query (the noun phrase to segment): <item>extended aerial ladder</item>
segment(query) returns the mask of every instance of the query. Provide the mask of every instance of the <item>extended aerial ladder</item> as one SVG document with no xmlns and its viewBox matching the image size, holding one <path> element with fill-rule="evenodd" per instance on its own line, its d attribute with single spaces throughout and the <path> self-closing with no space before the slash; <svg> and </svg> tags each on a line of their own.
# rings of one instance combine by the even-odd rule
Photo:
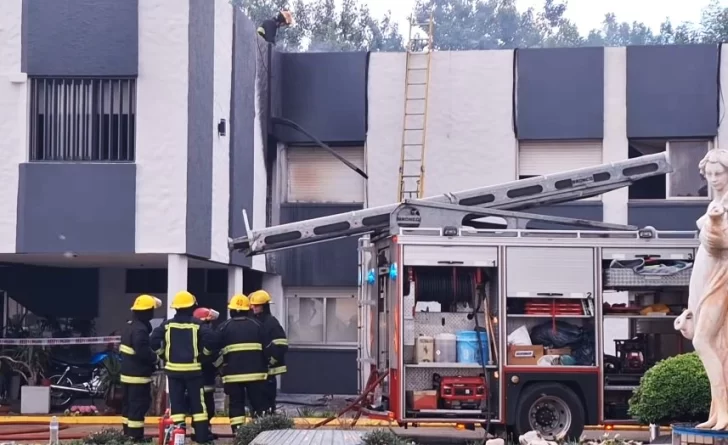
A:
<svg viewBox="0 0 728 445">
<path fill-rule="evenodd" d="M 230 249 L 243 251 L 249 256 L 346 237 L 370 234 L 395 233 L 402 227 L 430 227 L 437 228 L 471 226 L 478 227 L 478 219 L 488 217 L 499 217 L 505 220 L 509 229 L 524 229 L 529 221 L 540 221 L 565 225 L 610 230 L 637 230 L 637 227 L 579 219 L 550 216 L 521 212 L 530 208 L 568 202 L 598 195 L 633 184 L 637 180 L 673 172 L 666 152 L 607 164 L 468 190 L 350 212 L 255 230 L 250 229 L 247 214 L 243 209 L 246 236 L 228 240 Z"/>
<path fill-rule="evenodd" d="M 413 36 L 413 27 L 422 28 L 413 18 L 410 24 L 409 35 L 406 51 L 405 90 L 403 131 L 402 135 L 398 190 L 398 201 L 421 198 L 424 190 L 425 162 L 428 110 L 429 85 L 432 59 L 434 22 L 432 12 L 427 25 L 427 32 L 426 37 L 420 37 L 419 34 Z"/>
</svg>

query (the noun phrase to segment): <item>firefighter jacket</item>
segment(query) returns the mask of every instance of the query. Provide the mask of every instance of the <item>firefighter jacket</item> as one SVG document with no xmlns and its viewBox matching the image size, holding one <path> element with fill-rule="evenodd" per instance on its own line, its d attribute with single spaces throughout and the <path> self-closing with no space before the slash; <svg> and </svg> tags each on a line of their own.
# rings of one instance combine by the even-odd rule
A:
<svg viewBox="0 0 728 445">
<path fill-rule="evenodd" d="M 288 341 L 284 330 L 276 318 L 268 313 L 261 313 L 258 317 L 258 321 L 262 324 L 266 338 L 270 339 L 265 348 L 268 353 L 269 359 L 268 358 L 269 375 L 273 376 L 282 374 L 287 372 L 285 361 L 285 356 L 288 350 Z"/>
<path fill-rule="evenodd" d="M 222 364 L 223 383 L 244 383 L 267 380 L 268 356 L 264 346 L 269 343 L 261 324 L 252 317 L 237 317 L 229 319 L 222 324 L 217 334 L 217 339 L 221 354 Z"/>
<path fill-rule="evenodd" d="M 150 345 L 150 339 L 149 335 L 152 330 L 149 322 L 138 320 L 130 320 L 121 335 L 121 342 L 119 347 L 119 351 L 122 355 L 121 364 L 121 374 L 120 379 L 122 383 L 137 384 L 145 384 L 151 382 L 151 376 L 154 371 L 157 360 L 157 356 Z"/>
<path fill-rule="evenodd" d="M 153 331 L 151 338 L 151 346 L 161 356 L 165 363 L 164 368 L 168 374 L 195 375 L 200 375 L 202 371 L 202 361 L 205 355 L 211 355 L 214 342 L 214 334 L 210 328 L 191 315 L 185 315 L 177 313 L 172 319 L 167 320 Z"/>
</svg>

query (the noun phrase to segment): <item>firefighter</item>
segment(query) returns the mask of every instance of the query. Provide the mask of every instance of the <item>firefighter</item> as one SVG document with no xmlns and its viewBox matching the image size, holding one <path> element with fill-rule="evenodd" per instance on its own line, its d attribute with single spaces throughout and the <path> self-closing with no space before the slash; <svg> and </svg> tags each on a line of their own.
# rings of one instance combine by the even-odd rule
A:
<svg viewBox="0 0 728 445">
<path fill-rule="evenodd" d="M 265 388 L 268 369 L 268 356 L 264 346 L 270 342 L 265 336 L 262 326 L 254 317 L 249 314 L 250 307 L 248 298 L 240 293 L 233 296 L 229 303 L 230 317 L 226 322 L 222 324 L 218 332 L 218 338 L 221 352 L 223 375 L 222 379 L 225 387 L 225 391 L 229 398 L 229 415 L 233 435 L 244 421 L 246 402 L 246 398 L 250 402 L 253 417 L 262 415 L 266 406 Z"/>
<path fill-rule="evenodd" d="M 268 377 L 266 383 L 266 411 L 270 413 L 274 413 L 276 408 L 277 384 L 277 376 L 286 373 L 285 356 L 288 350 L 288 342 L 285 332 L 277 319 L 270 312 L 271 297 L 265 290 L 258 290 L 249 295 L 250 303 L 251 307 L 255 314 L 257 320 L 262 324 L 265 335 L 270 341 L 266 346 L 269 356 L 268 369 Z"/>
<path fill-rule="evenodd" d="M 172 319 L 167 320 L 154 330 L 151 337 L 151 346 L 160 353 L 165 362 L 164 367 L 168 381 L 169 400 L 172 420 L 178 427 L 185 428 L 186 414 L 191 412 L 194 429 L 193 439 L 200 444 L 212 440 L 209 430 L 208 414 L 204 401 L 204 396 L 201 358 L 205 352 L 210 355 L 216 339 L 212 330 L 193 317 L 193 313 L 197 306 L 196 298 L 190 292 L 181 291 L 174 295 L 170 307 L 177 311 Z"/>
<path fill-rule="evenodd" d="M 203 351 L 202 368 L 204 399 L 206 410 L 208 414 L 208 425 L 210 420 L 215 414 L 215 403 L 214 396 L 217 373 L 217 369 L 214 363 L 218 352 L 211 349 Z M 213 309 L 199 307 L 194 311 L 193 316 L 207 326 L 211 328 L 211 323 L 219 318 L 219 313 Z M 218 439 L 214 433 L 209 433 L 213 439 Z"/>
<path fill-rule="evenodd" d="M 153 331 L 150 322 L 154 315 L 154 310 L 161 306 L 161 300 L 150 295 L 140 295 L 135 300 L 131 308 L 132 314 L 132 319 L 128 321 L 121 335 L 121 342 L 118 350 L 122 354 L 120 379 L 123 399 L 122 409 L 123 433 L 134 441 L 141 441 L 144 437 L 144 423 L 145 415 L 151 406 L 151 377 L 155 369 L 158 357 L 150 345 L 149 335 Z"/>
<path fill-rule="evenodd" d="M 275 44 L 277 32 L 280 27 L 286 26 L 290 26 L 294 24 L 293 16 L 288 10 L 281 10 L 274 18 L 268 19 L 263 21 L 257 30 L 258 34 L 264 38 L 267 43 Z"/>
</svg>

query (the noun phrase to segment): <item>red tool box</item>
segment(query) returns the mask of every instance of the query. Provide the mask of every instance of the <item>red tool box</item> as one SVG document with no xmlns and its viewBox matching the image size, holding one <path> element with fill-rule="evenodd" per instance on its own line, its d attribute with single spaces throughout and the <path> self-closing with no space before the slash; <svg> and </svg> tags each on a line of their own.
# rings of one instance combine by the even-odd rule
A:
<svg viewBox="0 0 728 445">
<path fill-rule="evenodd" d="M 527 302 L 525 305 L 525 315 L 584 315 L 584 309 L 581 302 L 575 302 L 572 300 L 553 300 L 549 302 Z"/>
</svg>

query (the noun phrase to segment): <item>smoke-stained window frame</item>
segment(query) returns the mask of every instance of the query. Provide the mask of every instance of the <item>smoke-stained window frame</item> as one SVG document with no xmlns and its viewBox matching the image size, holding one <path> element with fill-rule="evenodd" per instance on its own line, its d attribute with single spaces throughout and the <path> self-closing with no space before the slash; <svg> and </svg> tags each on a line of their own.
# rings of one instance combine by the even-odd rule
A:
<svg viewBox="0 0 728 445">
<path fill-rule="evenodd" d="M 86 162 L 127 163 L 135 161 L 136 149 L 136 99 L 136 77 L 86 77 L 64 76 L 31 76 L 28 80 L 28 117 L 29 121 L 28 158 L 29 162 Z M 50 114 L 51 120 L 46 119 Z"/>
</svg>

